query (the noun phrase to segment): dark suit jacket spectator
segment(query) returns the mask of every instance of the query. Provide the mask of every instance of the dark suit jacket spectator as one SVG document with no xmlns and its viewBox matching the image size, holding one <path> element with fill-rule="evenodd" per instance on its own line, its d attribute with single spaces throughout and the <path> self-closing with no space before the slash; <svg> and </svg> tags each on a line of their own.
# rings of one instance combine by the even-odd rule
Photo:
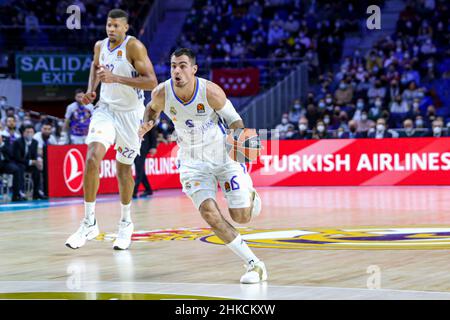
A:
<svg viewBox="0 0 450 320">
<path fill-rule="evenodd" d="M 391 138 L 393 137 L 391 133 L 386 130 L 385 130 L 383 134 L 383 138 Z M 368 134 L 368 138 L 375 138 L 376 136 L 376 132 L 374 131 L 369 133 Z"/>
<path fill-rule="evenodd" d="M 21 169 L 32 174 L 33 186 L 33 199 L 44 199 L 39 193 L 40 185 L 40 172 L 36 164 L 32 165 L 30 161 L 37 161 L 38 155 L 38 142 L 33 139 L 30 145 L 26 148 L 26 143 L 24 137 L 22 137 L 15 141 L 13 145 L 13 151 L 14 159 Z M 25 186 L 24 179 L 25 178 L 21 177 L 20 182 L 20 188 L 23 192 Z"/>
<path fill-rule="evenodd" d="M 13 195 L 12 200 L 15 201 L 24 200 L 20 195 L 20 181 L 21 175 L 23 178 L 23 172 L 13 161 L 13 156 L 11 150 L 11 146 L 8 140 L 4 140 L 0 137 L 0 174 L 6 173 L 13 175 L 13 183 L 12 187 Z"/>
<path fill-rule="evenodd" d="M 345 132 L 341 135 L 340 139 L 356 139 L 363 138 L 365 137 L 363 133 L 361 132 L 354 132 L 356 133 L 349 132 Z"/>
<path fill-rule="evenodd" d="M 298 131 L 288 140 L 302 140 L 311 139 L 311 134 L 306 131 L 301 131 L 303 132 Z"/>
</svg>

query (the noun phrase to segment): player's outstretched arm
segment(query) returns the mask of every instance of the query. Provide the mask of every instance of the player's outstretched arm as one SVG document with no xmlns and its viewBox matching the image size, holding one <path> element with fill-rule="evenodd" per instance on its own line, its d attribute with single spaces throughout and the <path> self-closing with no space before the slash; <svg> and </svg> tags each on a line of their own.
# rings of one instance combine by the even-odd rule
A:
<svg viewBox="0 0 450 320">
<path fill-rule="evenodd" d="M 242 119 L 235 109 L 231 102 L 227 99 L 226 95 L 220 86 L 212 82 L 208 81 L 207 84 L 207 99 L 209 104 L 225 121 L 230 129 L 246 128 L 245 127 Z"/>
<path fill-rule="evenodd" d="M 146 90 L 153 90 L 158 84 L 152 63 L 149 58 L 145 47 L 138 39 L 131 39 L 127 44 L 127 54 L 133 66 L 139 74 L 139 77 L 126 77 L 113 74 L 113 73 L 102 65 L 98 73 L 102 82 L 107 83 L 117 83 L 129 86 L 134 88 Z"/>
<path fill-rule="evenodd" d="M 142 139 L 146 133 L 152 129 L 160 115 L 160 113 L 164 110 L 165 100 L 165 92 L 164 83 L 161 83 L 152 91 L 151 100 L 147 105 L 144 115 L 143 123 L 140 128 L 138 133 L 140 138 Z"/>
<path fill-rule="evenodd" d="M 97 73 L 97 70 L 99 66 L 99 58 L 101 47 L 101 41 L 97 41 L 94 47 L 94 54 L 93 61 L 90 68 L 89 79 L 87 91 L 82 99 L 82 103 L 86 105 L 95 101 L 96 95 L 96 90 L 100 82 L 100 80 Z"/>
</svg>

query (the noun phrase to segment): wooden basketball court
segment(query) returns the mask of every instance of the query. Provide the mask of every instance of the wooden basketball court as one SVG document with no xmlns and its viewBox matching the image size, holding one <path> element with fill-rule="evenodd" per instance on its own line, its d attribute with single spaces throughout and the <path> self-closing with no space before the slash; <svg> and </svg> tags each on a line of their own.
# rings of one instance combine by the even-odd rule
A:
<svg viewBox="0 0 450 320">
<path fill-rule="evenodd" d="M 131 249 L 126 251 L 113 251 L 112 244 L 120 215 L 117 195 L 100 197 L 97 203 L 97 219 L 102 235 L 78 250 L 72 250 L 64 246 L 67 237 L 77 229 L 84 213 L 82 199 L 72 198 L 16 204 L 3 204 L 0 209 L 0 298 L 117 299 L 204 298 L 266 299 L 450 299 L 450 187 L 267 187 L 258 189 L 263 202 L 262 214 L 247 225 L 239 226 L 244 237 L 260 259 L 266 263 L 269 275 L 267 283 L 255 285 L 241 285 L 238 281 L 244 270 L 242 261 L 215 238 L 188 198 L 178 190 L 163 190 L 156 192 L 152 198 L 134 200 L 132 209 L 135 232 Z M 218 201 L 225 216 L 229 218 L 222 195 L 218 193 Z"/>
</svg>

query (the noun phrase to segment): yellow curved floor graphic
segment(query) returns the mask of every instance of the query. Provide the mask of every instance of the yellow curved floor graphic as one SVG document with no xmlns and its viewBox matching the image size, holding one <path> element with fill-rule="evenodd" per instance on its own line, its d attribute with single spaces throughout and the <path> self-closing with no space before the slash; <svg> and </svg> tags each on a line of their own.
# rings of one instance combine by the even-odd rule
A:
<svg viewBox="0 0 450 320">
<path fill-rule="evenodd" d="M 16 292 L 14 293 L 0 293 L 0 299 L 9 300 L 18 300 L 16 299 L 25 300 L 155 300 L 172 299 L 195 300 L 226 300 L 228 299 L 214 297 L 168 294 L 129 293 L 118 293 L 96 292 Z"/>
</svg>

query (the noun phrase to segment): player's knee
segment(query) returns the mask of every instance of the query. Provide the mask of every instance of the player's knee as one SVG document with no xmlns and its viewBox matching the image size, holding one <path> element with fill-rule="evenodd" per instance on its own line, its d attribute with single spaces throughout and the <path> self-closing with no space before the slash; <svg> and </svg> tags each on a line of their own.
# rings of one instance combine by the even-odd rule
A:
<svg viewBox="0 0 450 320">
<path fill-rule="evenodd" d="M 120 180 L 124 181 L 128 179 L 130 179 L 134 181 L 132 177 L 132 168 L 130 165 L 126 165 L 118 163 L 117 164 L 117 178 Z"/>
<path fill-rule="evenodd" d="M 250 222 L 251 218 L 250 212 L 250 208 L 229 208 L 229 212 L 231 217 L 236 223 L 243 224 Z"/>
<path fill-rule="evenodd" d="M 203 201 L 199 208 L 202 217 L 209 225 L 213 227 L 217 225 L 220 221 L 221 219 L 220 214 L 215 205 L 213 200 L 209 199 L 208 199 L 204 201 Z"/>
<path fill-rule="evenodd" d="M 99 169 L 101 160 L 94 154 L 92 154 L 88 156 L 86 160 L 86 170 L 89 171 L 94 171 Z"/>
</svg>

